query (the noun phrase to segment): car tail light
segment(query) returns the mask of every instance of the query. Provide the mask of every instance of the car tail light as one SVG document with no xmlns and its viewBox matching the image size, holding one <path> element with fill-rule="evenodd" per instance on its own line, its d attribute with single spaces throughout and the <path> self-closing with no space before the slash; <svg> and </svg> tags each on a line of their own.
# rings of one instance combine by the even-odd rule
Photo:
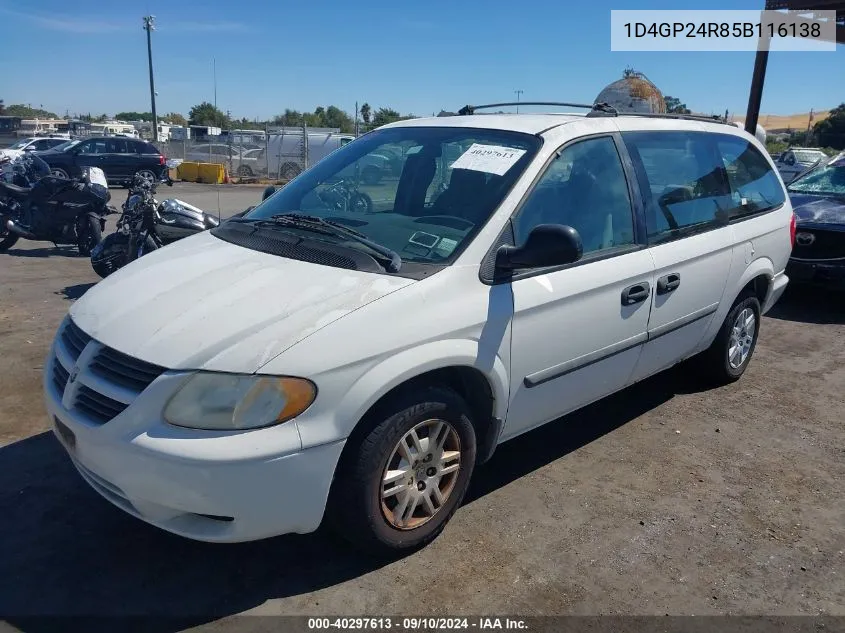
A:
<svg viewBox="0 0 845 633">
<path fill-rule="evenodd" d="M 164 166 L 166 163 L 166 157 L 162 154 L 159 155 L 160 162 L 158 163 L 162 166 Z"/>
<path fill-rule="evenodd" d="M 790 233 L 791 247 L 795 248 L 794 247 L 796 239 L 797 225 L 797 215 L 793 212 L 790 223 Z"/>
</svg>

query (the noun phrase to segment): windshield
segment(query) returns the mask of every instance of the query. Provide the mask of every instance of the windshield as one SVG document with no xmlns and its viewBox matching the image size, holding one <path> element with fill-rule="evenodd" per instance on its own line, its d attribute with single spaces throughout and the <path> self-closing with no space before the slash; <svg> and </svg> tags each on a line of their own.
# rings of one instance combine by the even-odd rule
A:
<svg viewBox="0 0 845 633">
<path fill-rule="evenodd" d="M 385 129 L 367 134 L 335 151 L 246 214 L 242 221 L 253 222 L 284 214 L 300 214 L 334 222 L 353 229 L 372 242 L 396 252 L 404 263 L 445 264 L 452 260 L 486 222 L 519 177 L 541 144 L 539 137 L 506 131 L 452 127 L 416 127 L 411 126 Z M 271 230 L 292 230 L 288 224 Z"/>
<path fill-rule="evenodd" d="M 793 152 L 797 162 L 804 164 L 811 164 L 820 159 L 826 158 L 826 156 L 823 152 L 819 151 L 797 151 L 797 150 Z"/>
<path fill-rule="evenodd" d="M 845 153 L 828 162 L 813 169 L 789 184 L 787 188 L 789 192 L 814 194 L 819 195 L 845 196 Z"/>
<path fill-rule="evenodd" d="M 18 141 L 12 145 L 7 148 L 14 150 L 23 149 L 27 145 L 35 139 L 29 138 L 25 138 L 27 139 L 22 139 Z"/>
<path fill-rule="evenodd" d="M 68 141 L 55 146 L 51 149 L 58 151 L 65 151 L 73 147 L 81 142 L 80 140 L 72 140 Z"/>
</svg>

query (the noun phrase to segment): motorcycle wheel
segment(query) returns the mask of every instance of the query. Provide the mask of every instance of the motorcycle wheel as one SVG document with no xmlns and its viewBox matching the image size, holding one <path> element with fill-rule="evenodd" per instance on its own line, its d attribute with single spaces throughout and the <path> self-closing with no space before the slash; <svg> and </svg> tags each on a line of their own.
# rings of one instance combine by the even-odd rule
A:
<svg viewBox="0 0 845 633">
<path fill-rule="evenodd" d="M 130 240 L 127 255 L 127 263 L 139 258 L 158 248 L 155 242 L 151 236 L 147 235 L 145 240 L 139 244 L 138 241 L 134 238 Z"/>
<path fill-rule="evenodd" d="M 372 199 L 367 193 L 357 192 L 350 197 L 348 209 L 353 212 L 364 213 L 373 213 L 373 203 Z"/>
<path fill-rule="evenodd" d="M 0 228 L 0 252 L 4 252 L 13 246 L 18 240 L 19 236 L 15 234 L 8 231 L 8 229 Z"/>
<path fill-rule="evenodd" d="M 99 219 L 87 216 L 77 225 L 77 234 L 78 238 L 77 245 L 80 256 L 86 257 L 90 257 L 92 251 L 95 247 L 102 239 L 102 233 Z"/>
</svg>

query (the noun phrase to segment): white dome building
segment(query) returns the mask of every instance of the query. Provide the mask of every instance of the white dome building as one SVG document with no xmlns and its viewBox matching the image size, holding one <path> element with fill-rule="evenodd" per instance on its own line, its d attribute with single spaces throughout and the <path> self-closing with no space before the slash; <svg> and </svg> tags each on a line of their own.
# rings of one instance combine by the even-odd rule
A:
<svg viewBox="0 0 845 633">
<path fill-rule="evenodd" d="M 595 103 L 606 103 L 615 108 L 618 112 L 665 113 L 666 109 L 664 97 L 658 88 L 646 78 L 644 74 L 629 68 L 623 72 L 623 78 L 612 83 L 603 89 L 596 98 Z"/>
</svg>

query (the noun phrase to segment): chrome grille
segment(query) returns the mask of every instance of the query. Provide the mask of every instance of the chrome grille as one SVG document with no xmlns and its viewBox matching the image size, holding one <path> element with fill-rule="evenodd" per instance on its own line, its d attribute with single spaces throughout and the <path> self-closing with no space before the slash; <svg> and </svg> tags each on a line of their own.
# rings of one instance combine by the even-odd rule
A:
<svg viewBox="0 0 845 633">
<path fill-rule="evenodd" d="M 78 390 L 74 404 L 74 408 L 84 413 L 93 420 L 101 424 L 106 423 L 126 409 L 128 405 L 112 399 L 99 393 L 88 387 L 83 385 Z"/>
<path fill-rule="evenodd" d="M 53 383 L 60 395 L 63 394 L 65 388 L 69 377 L 69 373 L 60 363 L 57 358 L 53 359 L 52 373 Z"/>
<path fill-rule="evenodd" d="M 61 338 L 72 357 L 75 361 L 92 338 L 86 334 L 74 324 L 72 320 L 68 320 L 67 324 L 61 334 Z"/>
<path fill-rule="evenodd" d="M 103 347 L 93 360 L 90 367 L 92 372 L 107 380 L 136 391 L 142 391 L 163 372 L 164 368 L 136 359 L 107 347 Z"/>
</svg>

